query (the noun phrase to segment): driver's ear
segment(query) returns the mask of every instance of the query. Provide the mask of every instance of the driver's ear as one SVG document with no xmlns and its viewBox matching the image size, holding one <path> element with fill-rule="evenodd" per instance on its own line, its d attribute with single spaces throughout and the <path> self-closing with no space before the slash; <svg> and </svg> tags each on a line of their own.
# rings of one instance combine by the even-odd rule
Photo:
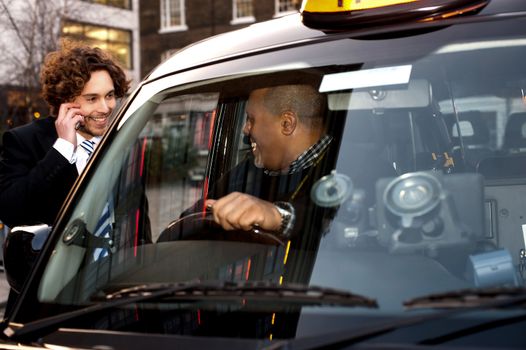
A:
<svg viewBox="0 0 526 350">
<path fill-rule="evenodd" d="M 297 121 L 298 123 L 297 117 L 295 113 L 290 111 L 286 111 L 281 114 L 281 125 L 280 123 L 282 133 L 287 136 L 292 134 L 296 128 L 297 126 Z"/>
</svg>

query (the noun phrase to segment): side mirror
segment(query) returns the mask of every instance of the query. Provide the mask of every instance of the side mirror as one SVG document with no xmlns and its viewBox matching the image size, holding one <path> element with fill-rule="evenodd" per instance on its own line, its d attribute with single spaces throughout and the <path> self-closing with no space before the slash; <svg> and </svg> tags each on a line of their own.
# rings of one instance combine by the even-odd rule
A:
<svg viewBox="0 0 526 350">
<path fill-rule="evenodd" d="M 25 282 L 41 250 L 43 245 L 51 231 L 51 227 L 46 224 L 31 226 L 21 226 L 12 228 L 5 239 L 4 246 L 4 266 L 7 280 L 10 286 L 15 292 L 20 293 Z"/>
</svg>

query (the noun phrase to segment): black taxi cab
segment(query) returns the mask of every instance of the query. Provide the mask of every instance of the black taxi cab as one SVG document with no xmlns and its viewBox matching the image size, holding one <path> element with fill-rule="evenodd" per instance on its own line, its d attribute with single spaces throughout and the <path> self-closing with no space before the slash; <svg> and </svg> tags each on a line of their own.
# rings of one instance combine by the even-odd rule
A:
<svg viewBox="0 0 526 350">
<path fill-rule="evenodd" d="M 101 349 L 190 348 L 267 349 L 421 349 L 431 347 L 446 349 L 526 349 L 526 2 L 522 0 L 306 0 L 300 12 L 208 39 L 183 49 L 150 73 L 121 107 L 83 175 L 75 185 L 44 243 L 26 247 L 25 253 L 39 253 L 21 278 L 22 264 L 6 266 L 9 280 L 19 297 L 2 324 L 2 348 L 28 347 Z M 328 142 L 310 154 L 315 160 L 296 173 L 273 172 L 260 165 L 257 151 L 272 143 L 270 131 L 255 135 L 250 96 L 254 91 L 284 86 L 307 86 L 323 100 L 315 129 Z M 249 194 L 277 208 L 281 221 L 280 229 L 268 230 L 256 222 L 242 229 L 221 224 L 205 201 L 234 193 Z M 310 105 L 311 97 L 278 95 L 291 104 Z M 34 233 L 13 229 L 15 236 L 33 237 Z M 98 226 L 104 214 L 107 226 Z"/>
</svg>

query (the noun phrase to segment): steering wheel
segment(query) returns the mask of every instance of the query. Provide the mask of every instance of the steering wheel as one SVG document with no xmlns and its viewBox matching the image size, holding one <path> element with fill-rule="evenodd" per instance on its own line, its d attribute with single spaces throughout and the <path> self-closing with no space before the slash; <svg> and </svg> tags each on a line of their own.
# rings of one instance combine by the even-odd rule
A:
<svg viewBox="0 0 526 350">
<path fill-rule="evenodd" d="M 198 212 L 183 217 L 173 221 L 161 232 L 157 242 L 164 242 L 182 240 L 210 240 L 233 241 L 257 243 L 272 245 L 286 245 L 278 235 L 260 229 L 256 227 L 248 231 L 238 230 L 225 230 L 213 220 L 213 216 L 209 213 Z"/>
</svg>

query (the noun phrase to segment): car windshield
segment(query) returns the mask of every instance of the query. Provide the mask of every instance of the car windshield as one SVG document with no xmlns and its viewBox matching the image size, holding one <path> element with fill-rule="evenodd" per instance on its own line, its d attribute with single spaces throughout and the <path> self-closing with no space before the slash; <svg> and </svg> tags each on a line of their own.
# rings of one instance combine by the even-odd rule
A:
<svg viewBox="0 0 526 350">
<path fill-rule="evenodd" d="M 244 297 L 237 303 L 203 299 L 199 302 L 155 301 L 121 314 L 114 313 L 96 327 L 132 330 L 137 319 L 158 314 L 159 332 L 182 334 L 213 334 L 205 330 L 242 316 L 250 330 L 242 336 L 290 338 L 302 334 L 310 314 L 334 312 L 339 315 L 404 315 L 404 301 L 431 294 L 474 288 L 523 286 L 526 179 L 526 42 L 522 31 L 524 19 L 506 22 L 474 23 L 397 37 L 343 38 L 303 47 L 282 56 L 304 56 L 303 66 L 280 64 L 261 69 L 179 83 L 176 77 L 166 77 L 143 87 L 109 135 L 71 206 L 37 289 L 38 314 L 92 304 L 121 289 L 142 285 L 195 281 L 268 282 L 277 285 L 298 285 L 340 289 L 377 300 L 378 308 L 335 306 L 312 307 L 271 298 L 262 303 Z M 272 171 L 258 164 L 258 156 L 273 135 L 267 130 L 258 135 L 250 109 L 252 91 L 290 85 L 308 86 L 321 96 L 323 102 L 316 148 L 310 162 L 294 171 Z M 250 194 L 271 203 L 284 202 L 292 206 L 291 228 L 269 232 L 259 229 L 225 231 L 214 223 L 203 199 L 217 199 L 235 191 Z M 292 100 L 307 102 L 299 95 Z"/>
</svg>

